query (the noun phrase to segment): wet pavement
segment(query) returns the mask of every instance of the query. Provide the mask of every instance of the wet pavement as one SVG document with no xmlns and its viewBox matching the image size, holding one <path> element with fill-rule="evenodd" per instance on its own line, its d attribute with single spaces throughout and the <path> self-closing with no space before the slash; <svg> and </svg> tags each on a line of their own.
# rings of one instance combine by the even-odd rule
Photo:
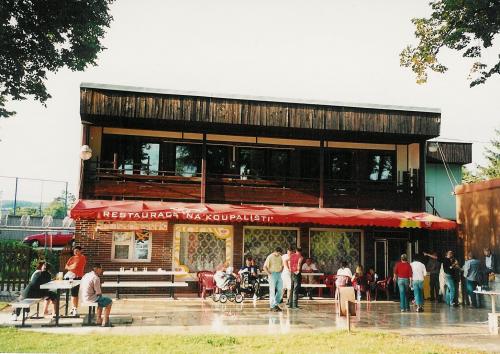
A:
<svg viewBox="0 0 500 354">
<path fill-rule="evenodd" d="M 225 304 L 216 303 L 209 299 L 180 299 L 176 300 L 140 297 L 115 300 L 113 304 L 112 317 L 113 328 L 82 327 L 84 316 L 79 319 L 61 319 L 61 323 L 70 327 L 41 327 L 50 323 L 50 319 L 29 320 L 33 330 L 55 333 L 81 333 L 146 334 L 158 333 L 167 334 L 191 334 L 274 335 L 294 333 L 313 333 L 347 329 L 346 317 L 339 317 L 336 304 L 330 300 L 302 300 L 299 310 L 291 310 L 283 306 L 283 312 L 269 312 L 268 301 L 262 300 L 255 302 L 246 299 L 241 305 L 229 302 Z M 486 309 L 452 308 L 445 305 L 429 303 L 424 306 L 425 311 L 421 313 L 413 312 L 401 313 L 397 302 L 378 301 L 369 303 L 363 302 L 357 305 L 357 315 L 352 317 L 351 326 L 355 329 L 396 332 L 406 336 L 435 341 L 440 343 L 500 352 L 500 336 L 493 336 L 488 334 Z M 0 311 L 0 325 L 9 325 L 20 324 L 11 321 L 8 310 Z M 81 314 L 85 313 L 87 308 L 81 308 Z"/>
</svg>

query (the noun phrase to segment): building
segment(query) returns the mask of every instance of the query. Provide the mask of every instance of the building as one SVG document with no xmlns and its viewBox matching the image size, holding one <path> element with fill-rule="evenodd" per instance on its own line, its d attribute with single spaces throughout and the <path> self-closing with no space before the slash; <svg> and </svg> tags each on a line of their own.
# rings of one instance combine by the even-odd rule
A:
<svg viewBox="0 0 500 354">
<path fill-rule="evenodd" d="M 359 264 L 375 268 L 382 277 L 387 276 L 402 252 L 412 255 L 426 249 L 456 247 L 455 222 L 426 213 L 425 170 L 426 140 L 440 136 L 440 110 L 404 107 L 326 102 L 311 102 L 257 97 L 225 96 L 96 84 L 82 84 L 80 92 L 80 113 L 83 126 L 82 143 L 92 147 L 92 159 L 83 163 L 80 200 L 72 210 L 72 216 L 76 221 L 76 240 L 84 246 L 89 259 L 101 262 L 109 269 L 136 267 L 186 269 L 192 274 L 227 261 L 239 268 L 245 255 L 252 255 L 260 265 L 274 247 L 295 244 L 301 247 L 304 254 L 313 257 L 325 273 L 335 272 L 341 260 L 347 260 L 352 268 Z"/>
<path fill-rule="evenodd" d="M 427 212 L 451 220 L 456 220 L 456 197 L 454 192 L 454 188 L 462 183 L 462 166 L 472 162 L 472 143 L 446 142 L 435 140 L 431 142 L 427 142 L 426 171 L 425 182 L 427 203 L 426 208 Z"/>
</svg>

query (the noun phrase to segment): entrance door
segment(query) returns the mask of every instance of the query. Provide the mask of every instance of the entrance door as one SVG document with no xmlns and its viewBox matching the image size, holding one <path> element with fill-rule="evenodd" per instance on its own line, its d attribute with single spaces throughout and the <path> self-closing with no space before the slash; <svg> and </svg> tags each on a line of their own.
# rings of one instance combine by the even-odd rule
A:
<svg viewBox="0 0 500 354">
<path fill-rule="evenodd" d="M 375 239 L 375 270 L 380 279 L 393 275 L 393 268 L 398 260 L 399 262 L 401 254 L 406 253 L 411 261 L 411 245 L 407 239 L 391 238 L 385 239 Z"/>
</svg>

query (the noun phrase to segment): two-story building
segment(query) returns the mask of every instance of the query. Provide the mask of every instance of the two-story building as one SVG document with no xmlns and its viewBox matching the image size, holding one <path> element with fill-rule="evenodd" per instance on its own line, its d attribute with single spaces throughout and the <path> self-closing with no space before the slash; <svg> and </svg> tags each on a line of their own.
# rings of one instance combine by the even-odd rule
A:
<svg viewBox="0 0 500 354">
<path fill-rule="evenodd" d="M 79 201 L 71 212 L 76 221 L 76 239 L 91 260 L 103 263 L 107 269 L 142 267 L 186 270 L 192 273 L 213 268 L 226 261 L 238 268 L 247 254 L 253 256 L 261 267 L 266 256 L 277 246 L 286 248 L 290 243 L 301 247 L 304 255 L 313 257 L 323 272 L 334 273 L 343 259 L 353 268 L 359 264 L 374 268 L 383 278 L 403 251 L 411 255 L 432 248 L 456 247 L 455 223 L 426 212 L 425 174 L 426 140 L 440 136 L 440 110 L 421 108 L 219 95 L 96 84 L 81 84 L 80 111 L 83 128 L 82 143 L 92 147 L 92 159 L 83 162 Z"/>
</svg>

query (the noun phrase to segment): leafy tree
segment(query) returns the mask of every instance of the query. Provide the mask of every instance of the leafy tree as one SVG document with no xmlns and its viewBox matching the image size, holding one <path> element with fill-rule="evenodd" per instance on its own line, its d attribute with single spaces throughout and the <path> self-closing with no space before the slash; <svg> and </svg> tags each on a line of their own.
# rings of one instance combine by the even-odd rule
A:
<svg viewBox="0 0 500 354">
<path fill-rule="evenodd" d="M 446 71 L 447 67 L 439 62 L 438 55 L 442 48 L 446 48 L 461 51 L 463 57 L 472 58 L 478 58 L 471 68 L 471 73 L 476 75 L 470 85 L 471 87 L 483 83 L 492 75 L 500 73 L 500 60 L 491 66 L 481 62 L 481 56 L 484 49 L 492 47 L 495 37 L 500 31 L 500 0 L 436 0 L 429 3 L 433 11 L 429 18 L 415 18 L 411 20 L 416 28 L 415 34 L 418 40 L 417 46 L 408 46 L 400 53 L 400 62 L 402 66 L 411 68 L 417 77 L 417 83 L 426 83 L 429 70 L 441 73 Z"/>
<path fill-rule="evenodd" d="M 55 218 L 63 218 L 67 216 L 67 211 L 76 200 L 76 197 L 72 193 L 68 193 L 66 202 L 66 191 L 62 191 L 61 195 L 57 197 L 51 202 L 49 204 L 44 210 L 44 215 L 50 215 Z"/>
<path fill-rule="evenodd" d="M 464 183 L 471 183 L 483 180 L 493 179 L 500 178 L 500 130 L 495 128 L 495 132 L 497 137 L 491 140 L 491 148 L 486 147 L 484 155 L 488 162 L 487 166 L 478 166 L 477 172 L 474 174 L 466 168 L 464 167 L 462 171 L 463 173 L 463 179 L 462 177 Z"/>
<path fill-rule="evenodd" d="M 1 0 L 0 8 L 0 117 L 7 117 L 16 113 L 6 109 L 5 104 L 9 99 L 18 100 L 24 100 L 28 96 L 32 96 L 44 104 L 50 96 L 44 83 L 46 79 L 47 72 L 56 72 L 61 68 L 66 67 L 74 71 L 82 71 L 89 65 L 96 65 L 97 54 L 105 49 L 100 43 L 105 32 L 105 28 L 109 27 L 112 18 L 109 14 L 109 5 L 114 0 Z"/>
</svg>

